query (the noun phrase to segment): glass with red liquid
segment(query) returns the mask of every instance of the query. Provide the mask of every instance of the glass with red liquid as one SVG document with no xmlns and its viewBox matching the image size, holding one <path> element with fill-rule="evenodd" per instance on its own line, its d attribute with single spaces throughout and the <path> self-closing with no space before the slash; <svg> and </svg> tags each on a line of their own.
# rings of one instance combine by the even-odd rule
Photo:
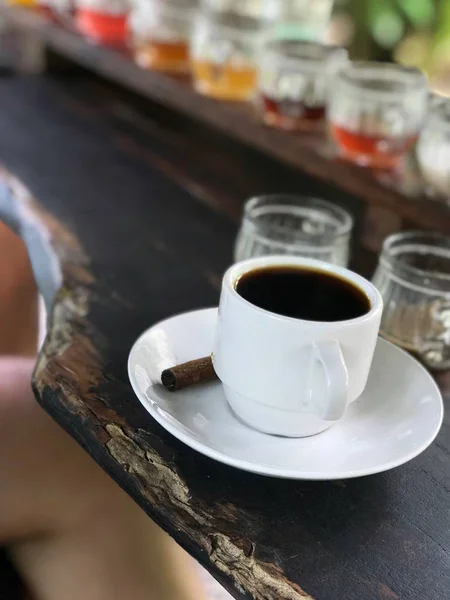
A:
<svg viewBox="0 0 450 600">
<path fill-rule="evenodd" d="M 416 69 L 388 63 L 354 62 L 336 74 L 333 84 L 333 93 L 329 94 L 328 117 L 330 132 L 342 157 L 360 165 L 381 169 L 395 169 L 401 164 L 402 160 L 416 143 L 421 128 L 424 122 L 428 103 L 428 90 L 427 81 L 423 73 Z"/>
<path fill-rule="evenodd" d="M 78 30 L 93 43 L 110 46 L 121 46 L 125 45 L 128 34 L 127 19 L 130 6 L 128 0 L 76 0 L 75 20 Z"/>
<path fill-rule="evenodd" d="M 347 50 L 334 46 L 327 46 L 322 44 L 296 40 L 278 40 L 268 44 L 262 54 L 260 63 L 259 86 L 259 98 L 263 119 L 266 124 L 288 130 L 307 130 L 316 128 L 323 120 L 325 114 L 329 77 L 348 62 Z"/>
</svg>

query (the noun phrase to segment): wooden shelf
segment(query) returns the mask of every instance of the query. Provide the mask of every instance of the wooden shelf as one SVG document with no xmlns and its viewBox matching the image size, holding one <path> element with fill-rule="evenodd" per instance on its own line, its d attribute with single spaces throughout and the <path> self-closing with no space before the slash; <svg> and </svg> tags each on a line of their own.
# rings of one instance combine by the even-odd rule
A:
<svg viewBox="0 0 450 600">
<path fill-rule="evenodd" d="M 137 93 L 198 121 L 278 160 L 357 197 L 370 204 L 390 209 L 398 216 L 419 227 L 450 231 L 450 208 L 444 203 L 431 200 L 423 195 L 419 178 L 411 172 L 399 181 L 378 178 L 369 171 L 338 160 L 324 135 L 314 134 L 292 134 L 269 128 L 260 123 L 253 106 L 218 101 L 202 96 L 196 92 L 188 78 L 179 78 L 156 72 L 146 71 L 136 65 L 127 53 L 91 44 L 74 31 L 50 21 L 38 13 L 28 9 L 0 5 L 0 16 L 17 29 L 24 30 L 38 37 L 55 52 Z"/>
</svg>

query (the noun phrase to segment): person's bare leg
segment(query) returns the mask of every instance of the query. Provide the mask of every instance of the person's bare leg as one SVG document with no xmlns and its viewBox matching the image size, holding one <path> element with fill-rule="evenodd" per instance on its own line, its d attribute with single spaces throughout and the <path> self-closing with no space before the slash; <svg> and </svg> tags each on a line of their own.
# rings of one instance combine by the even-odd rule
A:
<svg viewBox="0 0 450 600">
<path fill-rule="evenodd" d="M 37 347 L 38 325 L 38 295 L 26 249 L 23 241 L 4 225 L 0 221 L 0 355 L 35 356 Z"/>
<path fill-rule="evenodd" d="M 33 400 L 29 386 L 33 362 L 28 360 L 2 358 L 0 362 L 0 543 L 10 543 L 12 556 L 34 595 L 40 600 L 73 600 L 77 599 L 96 600 L 201 600 L 203 593 L 191 560 L 96 464 Z"/>
<path fill-rule="evenodd" d="M 16 356 L 35 356 L 37 346 L 38 318 L 37 292 L 24 243 L 0 222 L 0 545 L 9 545 L 16 564 L 29 584 L 34 600 L 112 600 L 116 599 L 145 600 L 201 600 L 203 596 L 190 558 L 128 498 L 125 494 L 63 430 L 59 428 L 34 400 L 30 385 L 33 360 L 21 359 Z"/>
</svg>

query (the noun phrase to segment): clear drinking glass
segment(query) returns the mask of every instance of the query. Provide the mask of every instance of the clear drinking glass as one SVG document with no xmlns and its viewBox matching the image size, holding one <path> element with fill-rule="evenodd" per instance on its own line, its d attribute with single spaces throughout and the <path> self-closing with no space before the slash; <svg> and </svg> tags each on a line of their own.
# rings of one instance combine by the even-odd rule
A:
<svg viewBox="0 0 450 600">
<path fill-rule="evenodd" d="M 196 5 L 195 0 L 135 0 L 129 19 L 129 25 L 136 63 L 145 68 L 176 73 L 188 73 L 190 68 L 189 44 Z"/>
<path fill-rule="evenodd" d="M 428 103 L 428 90 L 426 77 L 416 69 L 388 63 L 355 62 L 338 72 L 333 83 L 333 91 L 329 94 L 328 116 L 330 131 L 340 153 L 343 157 L 360 165 L 384 169 L 391 169 L 397 167 L 403 158 L 415 144 L 420 130 L 424 122 Z"/>
<path fill-rule="evenodd" d="M 342 48 L 304 41 L 281 40 L 268 43 L 261 55 L 259 75 L 259 88 L 260 102 L 264 123 L 289 130 L 306 130 L 315 128 L 324 120 L 330 77 L 348 61 L 348 52 Z"/>
<path fill-rule="evenodd" d="M 382 294 L 384 301 L 384 309 L 380 333 L 387 339 L 414 354 L 432 369 L 446 369 L 450 367 L 450 237 L 442 234 L 421 232 L 406 232 L 390 236 L 385 241 L 373 282 Z"/>
<path fill-rule="evenodd" d="M 246 203 L 242 222 L 235 246 L 235 260 L 238 261 L 253 257 L 268 255 L 284 255 L 288 254 L 318 259 L 343 266 L 347 266 L 349 255 L 349 247 L 353 222 L 351 215 L 343 209 L 329 202 L 314 198 L 280 194 L 252 198 Z"/>
<path fill-rule="evenodd" d="M 246 101 L 252 98 L 257 88 L 257 59 L 264 43 L 270 17 L 275 18 L 275 12 L 269 9 L 276 4 L 271 1 L 264 3 L 246 0 L 204 0 L 195 20 L 191 45 L 192 67 L 195 87 L 201 94 L 224 100 Z"/>
<path fill-rule="evenodd" d="M 446 98 L 433 98 L 431 104 L 428 116 L 417 145 L 417 156 L 420 168 L 424 179 L 432 192 L 437 195 L 450 200 L 450 99 Z"/>
</svg>

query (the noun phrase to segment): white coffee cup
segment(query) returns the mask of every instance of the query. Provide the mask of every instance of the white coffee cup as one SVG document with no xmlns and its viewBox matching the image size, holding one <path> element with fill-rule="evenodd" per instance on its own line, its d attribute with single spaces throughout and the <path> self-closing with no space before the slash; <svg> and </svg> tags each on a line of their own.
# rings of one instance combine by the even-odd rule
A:
<svg viewBox="0 0 450 600">
<path fill-rule="evenodd" d="M 233 265 L 225 274 L 223 280 L 215 345 L 212 357 L 215 370 L 223 384 L 226 397 L 235 414 L 248 426 L 267 433 L 295 437 L 309 436 L 323 431 L 342 418 L 348 405 L 359 397 L 365 388 L 377 340 L 383 306 L 380 294 L 370 282 L 347 269 L 312 259 L 283 256 L 269 256 L 244 261 Z M 236 290 L 236 284 L 243 275 L 258 269 L 278 266 L 298 267 L 330 274 L 345 280 L 360 289 L 369 298 L 370 308 L 365 315 L 349 320 L 330 322 L 309 321 L 280 315 L 261 308 L 245 300 Z"/>
</svg>

